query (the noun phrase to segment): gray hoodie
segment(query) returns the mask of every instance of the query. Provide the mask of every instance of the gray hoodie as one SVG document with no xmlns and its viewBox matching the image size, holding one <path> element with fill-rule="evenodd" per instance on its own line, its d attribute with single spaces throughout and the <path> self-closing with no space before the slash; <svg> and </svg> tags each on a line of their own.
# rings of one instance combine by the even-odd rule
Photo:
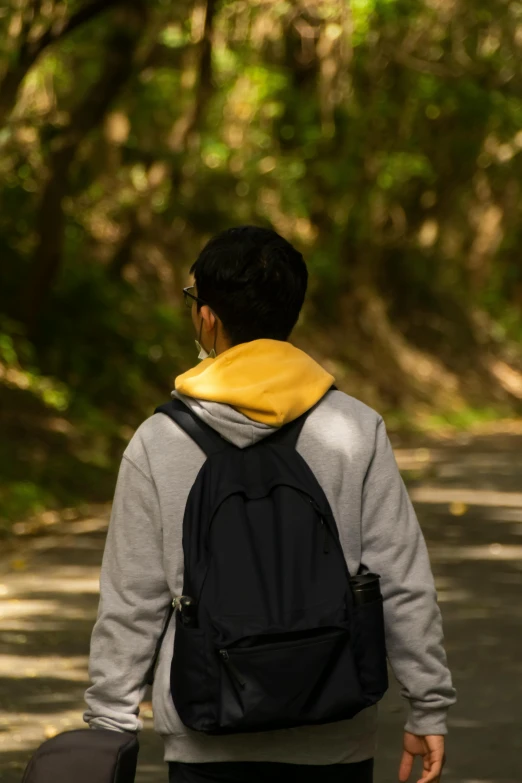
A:
<svg viewBox="0 0 522 783">
<path fill-rule="evenodd" d="M 329 391 L 307 418 L 297 445 L 324 490 L 334 513 L 350 573 L 356 573 L 360 567 L 381 574 L 388 660 L 410 708 L 405 729 L 416 734 L 445 734 L 447 710 L 456 700 L 443 646 L 442 624 L 425 541 L 398 469 L 382 418 L 365 404 L 339 391 Z M 100 605 L 92 636 L 89 672 L 92 683 L 86 693 L 87 710 L 83 716 L 92 728 L 137 731 L 143 728 L 137 714 L 146 689 L 144 681 L 173 596 L 183 593 L 182 521 L 188 493 L 206 457 L 196 444 L 170 419 L 158 413 L 142 423 L 123 454 L 102 565 Z M 165 761 L 201 762 L 222 761 L 267 761 L 306 764 L 348 763 L 364 760 L 375 755 L 377 706 L 366 709 L 350 720 L 334 724 L 236 736 L 210 737 L 187 729 L 176 714 L 168 688 L 175 626 L 171 622 L 161 647 L 153 689 L 154 726 L 165 742 Z M 226 404 L 181 398 L 207 423 L 241 449 L 269 435 L 274 428 L 250 419 Z"/>
</svg>

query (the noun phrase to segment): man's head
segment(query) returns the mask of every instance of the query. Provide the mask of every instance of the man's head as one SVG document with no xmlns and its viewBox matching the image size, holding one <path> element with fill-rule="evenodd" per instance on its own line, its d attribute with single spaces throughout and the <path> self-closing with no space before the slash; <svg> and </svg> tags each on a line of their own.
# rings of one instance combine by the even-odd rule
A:
<svg viewBox="0 0 522 783">
<path fill-rule="evenodd" d="M 231 346 L 258 339 L 287 340 L 298 319 L 306 291 L 308 275 L 303 257 L 291 244 L 272 230 L 253 226 L 241 226 L 224 231 L 214 237 L 206 244 L 190 271 L 194 274 L 196 293 L 199 301 L 193 307 L 193 320 L 205 349 L 209 351 L 216 340 L 217 352 Z M 215 314 L 221 324 L 216 323 Z"/>
</svg>

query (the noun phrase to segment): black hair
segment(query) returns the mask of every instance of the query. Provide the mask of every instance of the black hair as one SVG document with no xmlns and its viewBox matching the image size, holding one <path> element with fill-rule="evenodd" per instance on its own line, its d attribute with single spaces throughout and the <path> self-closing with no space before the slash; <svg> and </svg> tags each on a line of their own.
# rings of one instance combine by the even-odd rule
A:
<svg viewBox="0 0 522 783">
<path fill-rule="evenodd" d="M 263 338 L 268 339 L 287 340 L 298 319 L 304 300 L 308 279 L 308 272 L 302 255 L 286 240 L 271 229 L 247 225 L 225 230 L 212 238 L 205 246 L 190 270 L 194 274 L 198 297 L 211 307 L 222 322 L 226 334 L 232 345 Z"/>
</svg>

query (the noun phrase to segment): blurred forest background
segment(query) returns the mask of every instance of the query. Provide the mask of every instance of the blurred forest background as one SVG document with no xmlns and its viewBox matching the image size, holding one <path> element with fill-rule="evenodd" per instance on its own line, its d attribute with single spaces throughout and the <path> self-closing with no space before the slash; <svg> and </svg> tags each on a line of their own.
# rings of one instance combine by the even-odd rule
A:
<svg viewBox="0 0 522 783">
<path fill-rule="evenodd" d="M 460 427 L 522 415 L 522 4 L 508 0 L 294 0 L 3 0 L 0 17 L 0 531 L 39 511 L 110 499 L 122 447 L 140 421 L 168 396 L 175 374 L 196 362 L 192 328 L 181 294 L 191 264 L 207 238 L 224 228 L 248 222 L 273 227 L 303 251 L 311 273 L 310 296 L 294 339 L 334 373 L 341 388 L 383 412 L 390 431 Z"/>
</svg>

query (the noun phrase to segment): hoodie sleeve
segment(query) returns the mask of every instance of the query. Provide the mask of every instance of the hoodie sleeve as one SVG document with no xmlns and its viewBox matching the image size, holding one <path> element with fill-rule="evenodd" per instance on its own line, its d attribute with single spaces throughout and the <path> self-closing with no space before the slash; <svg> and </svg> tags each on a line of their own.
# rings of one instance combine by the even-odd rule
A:
<svg viewBox="0 0 522 783">
<path fill-rule="evenodd" d="M 146 689 L 145 681 L 155 650 L 156 644 L 164 625 L 171 599 L 164 572 L 162 552 L 162 530 L 156 487 L 146 471 L 124 454 L 119 473 L 101 569 L 99 609 L 91 640 L 89 671 L 91 685 L 84 695 L 88 708 L 83 717 L 90 727 L 134 732 L 142 730 L 143 724 L 138 718 L 139 706 Z"/>
<path fill-rule="evenodd" d="M 453 687 L 444 649 L 442 622 L 426 544 L 414 510 L 398 468 L 383 420 L 379 418 L 376 430 L 375 450 L 364 480 L 362 504 L 362 562 L 365 568 L 381 575 L 381 587 L 383 595 L 387 652 L 389 663 L 401 687 L 401 695 L 409 702 L 409 713 L 404 730 L 419 735 L 447 733 L 446 721 L 448 708 L 456 701 L 456 692 Z"/>
</svg>

